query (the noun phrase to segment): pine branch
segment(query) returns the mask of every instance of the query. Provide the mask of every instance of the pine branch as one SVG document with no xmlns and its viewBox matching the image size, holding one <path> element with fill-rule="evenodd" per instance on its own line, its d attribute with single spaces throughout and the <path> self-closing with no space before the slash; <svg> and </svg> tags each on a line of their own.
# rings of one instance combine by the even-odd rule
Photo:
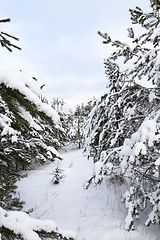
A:
<svg viewBox="0 0 160 240">
<path fill-rule="evenodd" d="M 2 30 L 1 32 L 0 30 L 0 42 L 2 47 L 4 47 L 11 52 L 12 52 L 11 46 L 12 47 L 13 47 L 19 50 L 21 50 L 21 48 L 16 45 L 13 44 L 8 40 L 4 37 L 4 35 L 17 41 L 19 41 L 19 38 L 13 35 Z M 10 22 L 10 18 L 5 18 L 7 19 L 2 19 L 1 18 L 0 23 L 5 22 Z"/>
<path fill-rule="evenodd" d="M 5 18 L 7 19 L 2 19 L 1 18 L 0 23 L 5 22 L 3 23 L 7 22 L 10 22 L 12 20 L 9 18 Z"/>
<path fill-rule="evenodd" d="M 0 34 L 0 38 L 1 36 L 2 40 L 0 40 L 2 47 L 6 47 L 11 53 L 12 51 L 12 49 L 8 46 L 11 46 L 18 49 L 19 50 L 21 50 L 21 48 L 13 44 L 3 36 Z M 16 37 L 12 37 L 16 40 L 17 40 Z"/>
<path fill-rule="evenodd" d="M 11 46 L 19 50 L 23 50 L 21 48 L 13 44 L 10 44 Z"/>
<path fill-rule="evenodd" d="M 124 45 L 119 41 L 115 40 L 116 41 L 112 41 L 110 37 L 107 33 L 103 34 L 99 31 L 98 30 L 98 34 L 106 40 L 102 42 L 105 44 L 107 44 L 111 42 L 113 45 L 113 46 L 116 45 L 117 47 L 121 47 L 123 50 Z M 138 57 L 138 55 L 134 53 L 130 50 L 128 48 L 128 52 L 133 55 L 137 57 Z"/>
<path fill-rule="evenodd" d="M 3 46 L 6 47 L 7 50 L 11 52 L 12 52 L 12 49 L 10 48 L 6 45 Z"/>
<path fill-rule="evenodd" d="M 16 45 L 12 44 L 10 41 L 5 38 L 0 34 L 0 36 L 2 39 L 0 41 L 2 47 L 6 47 L 8 51 L 9 50 L 11 53 L 12 51 L 13 50 L 9 47 L 13 47 L 19 50 L 21 50 L 21 48 Z"/>
<path fill-rule="evenodd" d="M 8 33 L 3 31 L 1 31 L 1 34 L 5 35 L 14 39 L 18 41 L 19 41 L 19 38 Z"/>
<path fill-rule="evenodd" d="M 128 119 L 127 118 L 123 118 L 115 120 L 112 121 L 107 124 L 115 123 L 127 120 L 131 121 L 129 120 L 135 120 L 140 118 L 144 118 L 147 116 L 143 115 L 139 115 L 139 116 L 132 117 Z"/>
<path fill-rule="evenodd" d="M 136 168 L 133 169 L 135 170 L 133 171 L 138 172 L 136 173 L 140 175 L 143 180 L 144 178 L 154 182 L 157 183 L 159 183 L 159 179 L 157 179 L 153 177 L 152 176 L 151 174 L 147 174 L 147 172 L 149 169 L 150 171 L 149 167 L 146 171 L 146 172 L 142 173 L 141 171 Z"/>
<path fill-rule="evenodd" d="M 113 151 L 110 152 L 105 159 L 103 163 L 104 164 L 106 164 L 108 160 L 111 156 L 112 155 L 117 152 L 121 150 L 123 146 L 119 146 L 121 147 L 114 148 Z"/>
</svg>

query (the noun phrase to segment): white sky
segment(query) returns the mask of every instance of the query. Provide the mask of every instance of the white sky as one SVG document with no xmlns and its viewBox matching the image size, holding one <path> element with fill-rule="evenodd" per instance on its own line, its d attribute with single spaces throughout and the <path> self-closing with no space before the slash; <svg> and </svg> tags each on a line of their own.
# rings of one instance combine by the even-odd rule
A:
<svg viewBox="0 0 160 240">
<path fill-rule="evenodd" d="M 73 108 L 78 104 L 89 102 L 94 97 L 99 97 L 106 92 L 106 86 L 107 80 L 104 73 L 103 59 L 109 56 L 109 47 L 102 44 L 102 39 L 97 33 L 98 31 L 107 32 L 115 39 L 119 39 L 123 41 L 128 41 L 126 28 L 131 27 L 130 15 L 128 9 L 133 8 L 138 5 L 144 9 L 148 9 L 149 4 L 149 0 L 81 0 L 6 0 L 1 2 L 0 14 L 0 18 L 11 17 L 11 23 L 0 24 L 0 27 L 16 35 L 20 38 L 18 45 L 22 47 L 22 51 L 15 50 L 11 53 L 0 47 L 0 69 L 21 69 L 30 76 L 36 77 L 41 84 L 45 83 L 42 94 L 50 101 L 54 98 L 64 99 L 66 109 Z"/>
</svg>

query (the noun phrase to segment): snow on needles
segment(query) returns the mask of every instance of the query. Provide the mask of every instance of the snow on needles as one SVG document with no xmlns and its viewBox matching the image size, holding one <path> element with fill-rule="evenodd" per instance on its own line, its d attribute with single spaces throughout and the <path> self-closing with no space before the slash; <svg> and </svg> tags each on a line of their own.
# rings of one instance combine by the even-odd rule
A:
<svg viewBox="0 0 160 240">
<path fill-rule="evenodd" d="M 75 239 L 76 238 L 76 234 L 74 231 L 70 231 L 59 229 L 54 221 L 50 220 L 41 220 L 32 218 L 27 214 L 23 212 L 13 211 L 7 211 L 3 209 L 0 206 L 0 227 L 4 226 L 5 227 L 13 231 L 14 231 L 15 234 L 21 234 L 24 238 L 26 240 L 40 240 L 40 238 L 36 232 L 34 231 L 39 231 L 43 230 L 47 232 L 55 232 L 60 234 L 68 239 L 72 237 L 73 238 Z M 1 236 L 0 238 L 1 240 Z"/>
<path fill-rule="evenodd" d="M 146 155 L 147 154 L 146 141 L 149 147 L 152 147 L 154 142 L 155 141 L 159 139 L 159 135 L 156 135 L 157 129 L 157 125 L 156 120 L 152 120 L 146 119 L 142 124 L 138 130 L 138 131 L 133 134 L 132 133 L 131 139 L 126 139 L 126 141 L 125 141 L 121 151 L 120 152 L 120 157 L 124 158 L 123 159 L 121 163 L 122 172 L 124 173 L 128 165 L 127 162 L 128 156 L 130 164 L 135 162 L 135 157 L 139 155 L 140 152 L 142 155 Z"/>
<path fill-rule="evenodd" d="M 4 115 L 0 113 L 0 124 L 3 128 L 3 131 L 1 132 L 1 136 L 3 136 L 7 134 L 8 133 L 9 135 L 13 135 L 20 134 L 20 131 L 19 133 L 16 129 L 15 131 L 11 126 L 10 128 L 11 120 L 12 119 L 10 119 Z"/>
<path fill-rule="evenodd" d="M 38 106 L 41 111 L 45 113 L 50 117 L 52 118 L 54 122 L 55 122 L 59 121 L 59 117 L 57 113 L 52 107 L 45 103 L 42 103 L 40 97 L 40 87 L 37 82 L 31 78 L 30 78 L 24 74 L 20 71 L 12 70 L 8 71 L 0 71 L 0 83 L 2 83 L 6 84 L 6 86 L 10 87 L 10 88 L 19 90 L 21 94 L 23 94 L 32 102 Z"/>
</svg>

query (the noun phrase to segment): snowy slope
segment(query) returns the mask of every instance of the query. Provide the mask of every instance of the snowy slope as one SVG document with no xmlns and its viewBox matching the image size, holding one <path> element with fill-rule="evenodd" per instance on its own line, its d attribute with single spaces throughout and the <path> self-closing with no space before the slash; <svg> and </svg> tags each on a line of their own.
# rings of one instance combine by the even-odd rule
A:
<svg viewBox="0 0 160 240">
<path fill-rule="evenodd" d="M 95 189 L 92 185 L 87 191 L 83 187 L 85 182 L 91 174 L 93 169 L 93 165 L 92 160 L 87 160 L 85 156 L 82 155 L 82 150 L 75 149 L 62 154 L 64 160 L 62 161 L 58 160 L 40 169 L 29 172 L 28 177 L 18 182 L 18 191 L 21 197 L 21 199 L 27 201 L 23 210 L 34 209 L 30 216 L 40 219 L 50 219 L 55 221 L 60 228 L 73 230 L 73 231 L 77 232 L 77 240 L 125 240 L 154 240 L 159 238 L 159 226 L 151 226 L 148 228 L 144 227 L 144 222 L 139 223 L 136 231 L 126 232 L 124 229 L 124 220 L 126 216 L 126 210 L 119 200 L 122 193 L 124 192 L 123 185 L 117 185 L 108 181 L 104 181 L 102 185 Z M 65 171 L 63 173 L 65 176 L 63 180 L 59 185 L 54 185 L 52 182 L 52 173 L 57 166 Z"/>
</svg>

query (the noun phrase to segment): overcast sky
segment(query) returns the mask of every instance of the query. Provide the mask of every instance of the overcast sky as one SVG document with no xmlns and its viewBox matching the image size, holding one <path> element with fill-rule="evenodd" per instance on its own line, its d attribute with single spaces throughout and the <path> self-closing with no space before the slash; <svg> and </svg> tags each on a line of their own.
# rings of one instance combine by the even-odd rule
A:
<svg viewBox="0 0 160 240">
<path fill-rule="evenodd" d="M 144 9 L 149 8 L 149 0 L 81 0 L 6 0 L 1 2 L 0 13 L 0 19 L 10 17 L 12 22 L 1 24 L 0 27 L 16 35 L 20 38 L 18 45 L 22 47 L 22 51 L 15 50 L 11 53 L 0 47 L 0 70 L 7 69 L 14 69 L 23 70 L 27 75 L 36 77 L 41 84 L 45 83 L 42 94 L 50 101 L 54 98 L 64 99 L 65 103 L 65 109 L 73 108 L 78 104 L 89 102 L 94 97 L 98 98 L 106 92 L 106 86 L 107 80 L 104 73 L 103 59 L 109 56 L 110 49 L 105 45 L 102 44 L 102 39 L 97 33 L 98 31 L 107 32 L 115 39 L 119 39 L 123 41 L 127 41 L 127 28 L 131 26 L 130 15 L 128 9 L 133 8 L 138 5 Z"/>
</svg>

